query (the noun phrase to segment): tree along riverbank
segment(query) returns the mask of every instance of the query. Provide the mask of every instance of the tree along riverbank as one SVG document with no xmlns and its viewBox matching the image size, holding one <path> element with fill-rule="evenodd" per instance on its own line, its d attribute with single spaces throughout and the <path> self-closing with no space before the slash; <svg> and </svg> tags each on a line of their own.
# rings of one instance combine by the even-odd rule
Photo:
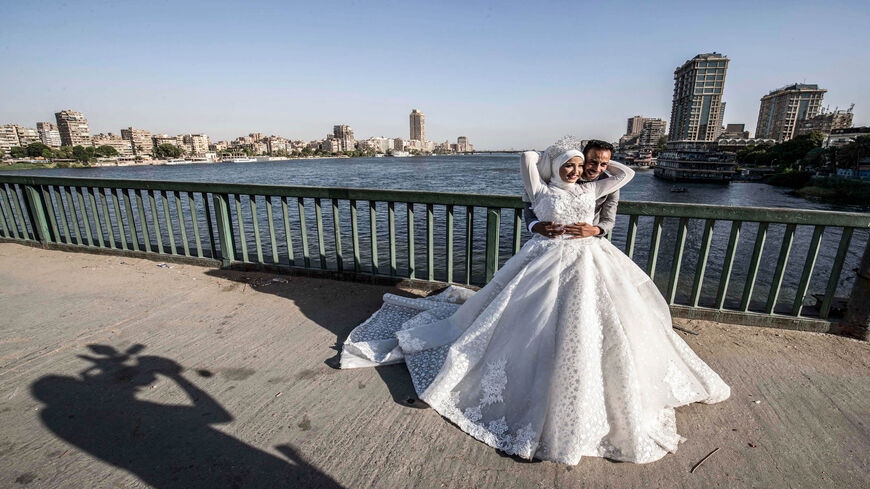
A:
<svg viewBox="0 0 870 489">
<path fill-rule="evenodd" d="M 870 204 L 870 182 L 856 179 L 836 176 L 815 176 L 812 172 L 802 171 L 792 171 L 773 175 L 765 179 L 764 183 L 776 186 L 794 188 L 794 194 L 806 198 L 816 198 L 851 204 Z"/>
</svg>

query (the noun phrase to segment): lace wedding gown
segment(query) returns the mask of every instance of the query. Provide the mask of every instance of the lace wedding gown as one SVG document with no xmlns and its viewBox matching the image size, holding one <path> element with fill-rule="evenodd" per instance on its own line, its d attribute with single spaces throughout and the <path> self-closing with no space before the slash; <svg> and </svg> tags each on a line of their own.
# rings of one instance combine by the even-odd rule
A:
<svg viewBox="0 0 870 489">
<path fill-rule="evenodd" d="M 551 239 L 536 235 L 494 275 L 494 279 L 476 293 L 454 287 L 435 297 L 415 299 L 386 294 L 384 306 L 349 335 L 342 352 L 342 369 L 406 361 L 419 397 L 470 435 L 509 454 L 570 464 L 577 464 L 582 456 L 598 456 L 623 461 L 648 464 L 675 450 L 682 438 L 676 433 L 674 407 L 696 402 L 713 403 L 727 399 L 731 390 L 673 330 L 668 305 L 647 275 L 605 238 Z M 523 155 L 523 181 L 534 196 L 534 211 L 541 220 L 561 223 L 592 222 L 596 197 L 622 187 L 634 172 L 613 161 L 611 178 L 563 189 L 541 183 L 534 164 Z"/>
</svg>

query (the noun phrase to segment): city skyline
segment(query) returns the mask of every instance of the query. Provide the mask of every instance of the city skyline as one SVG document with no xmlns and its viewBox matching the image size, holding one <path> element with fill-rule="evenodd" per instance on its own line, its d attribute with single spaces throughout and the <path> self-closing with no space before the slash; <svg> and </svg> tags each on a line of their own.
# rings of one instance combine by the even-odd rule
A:
<svg viewBox="0 0 870 489">
<path fill-rule="evenodd" d="M 168 16 L 127 5 L 110 5 L 93 8 L 38 2 L 9 5 L 4 13 L 9 20 L 0 34 L 0 46 L 10 55 L 0 78 L 7 91 L 0 106 L 0 121 L 32 127 L 67 107 L 88 115 L 94 135 L 132 126 L 166 134 L 207 133 L 216 141 L 255 131 L 305 140 L 323 138 L 323 129 L 347 123 L 361 136 L 402 136 L 407 133 L 408 108 L 418 108 L 427 115 L 426 138 L 437 142 L 467 133 L 479 149 L 542 148 L 564 134 L 615 141 L 624 133 L 626 117 L 636 114 L 670 121 L 674 69 L 698 53 L 717 51 L 731 59 L 723 99 L 727 104 L 722 124 L 741 123 L 754 130 L 762 97 L 774 89 L 794 83 L 811 83 L 827 89 L 824 106 L 844 108 L 855 102 L 854 126 L 869 125 L 870 96 L 864 88 L 868 74 L 868 55 L 847 49 L 870 40 L 862 25 L 868 16 L 859 2 L 833 2 L 824 11 L 837 25 L 821 26 L 817 15 L 800 3 L 722 8 L 692 4 L 691 10 L 677 4 L 631 7 L 579 5 L 529 6 L 506 4 L 498 9 L 473 3 L 463 6 L 463 16 L 447 16 L 452 6 L 406 4 L 386 16 L 377 15 L 379 7 L 341 4 L 328 16 L 318 14 L 319 6 L 260 3 L 249 8 L 246 20 L 263 35 L 238 39 L 238 18 L 225 3 L 182 3 Z M 637 57 L 640 40 L 619 33 L 630 27 L 656 31 L 657 41 Z M 77 53 L 71 57 L 52 34 L 62 31 L 76 35 Z M 693 16 L 709 15 L 716 21 L 690 26 L 685 9 Z M 168 47 L 199 55 L 165 57 Z M 825 29 L 824 46 L 810 33 Z M 605 69 L 589 69 L 588 61 L 599 60 Z M 588 18 L 609 19 L 605 22 L 582 22 Z M 197 25 L 208 35 L 195 35 Z"/>
</svg>

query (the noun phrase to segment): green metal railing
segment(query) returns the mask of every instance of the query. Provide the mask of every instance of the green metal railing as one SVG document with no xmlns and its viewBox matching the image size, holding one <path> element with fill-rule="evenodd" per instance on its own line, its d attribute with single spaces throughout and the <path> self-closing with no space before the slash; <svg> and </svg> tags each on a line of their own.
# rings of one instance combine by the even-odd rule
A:
<svg viewBox="0 0 870 489">
<path fill-rule="evenodd" d="M 0 180 L 0 236 L 7 239 L 38 242 L 46 246 L 218 259 L 226 266 L 240 262 L 287 269 L 326 270 L 334 273 L 480 285 L 486 284 L 529 235 L 522 222 L 522 201 L 514 196 L 213 183 L 41 177 L 1 175 Z M 695 311 L 727 312 L 747 316 L 828 321 L 838 292 L 849 288 L 847 271 L 863 252 L 870 223 L 869 215 L 854 213 L 621 201 L 615 242 L 656 281 L 669 305 Z M 808 312 L 803 303 L 810 292 L 819 291 L 820 306 Z M 821 249 L 825 267 L 817 267 Z"/>
</svg>

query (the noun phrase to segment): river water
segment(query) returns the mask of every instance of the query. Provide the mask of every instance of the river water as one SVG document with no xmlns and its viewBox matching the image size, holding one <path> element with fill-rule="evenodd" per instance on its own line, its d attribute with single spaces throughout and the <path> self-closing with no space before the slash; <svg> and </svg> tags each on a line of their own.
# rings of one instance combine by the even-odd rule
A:
<svg viewBox="0 0 870 489">
<path fill-rule="evenodd" d="M 399 158 L 332 158 L 262 162 L 35 170 L 8 172 L 18 174 L 110 178 L 340 187 L 517 195 L 522 192 L 518 154 L 492 154 L 488 155 L 443 156 Z M 681 183 L 688 192 L 672 193 L 673 184 L 653 177 L 652 171 L 639 171 L 633 181 L 621 190 L 621 200 L 685 203 L 862 212 L 870 212 L 870 206 L 849 205 L 807 200 L 790 194 L 789 190 L 760 183 L 737 182 L 727 185 Z M 801 225 L 796 233 L 780 296 L 780 310 L 792 304 L 813 229 Z M 769 229 L 751 305 L 755 309 L 763 308 L 785 227 L 773 224 Z M 742 229 L 726 303 L 735 306 L 740 297 L 756 235 L 757 225 L 748 223 Z M 709 305 L 716 292 L 730 227 L 729 223 L 718 223 L 715 229 L 703 291 L 702 305 Z M 700 220 L 691 220 L 683 260 L 683 272 L 677 288 L 677 302 L 685 302 L 689 294 L 703 225 Z M 840 230 L 825 231 L 809 293 L 823 293 L 840 237 Z M 676 219 L 666 219 L 655 279 L 662 289 L 666 286 L 673 253 Z M 847 295 L 868 233 L 860 230 L 855 232 L 838 285 L 838 295 Z M 652 219 L 640 219 L 634 260 L 641 266 L 646 265 Z M 464 269 L 464 217 L 457 210 L 454 262 L 458 270 Z M 501 263 L 510 256 L 510 214 L 502 213 Z M 417 277 L 425 277 L 425 234 L 421 234 L 416 252 Z M 397 267 L 401 269 L 408 265 L 401 246 L 408 240 L 397 221 Z M 627 218 L 620 215 L 613 236 L 614 244 L 624 249 Z M 385 212 L 379 208 L 378 229 L 382 262 L 389 243 L 383 241 L 387 223 L 381 221 Z M 475 236 L 484 234 L 485 219 L 481 211 L 475 215 Z M 443 236 L 443 208 L 436 207 L 436 236 Z M 418 209 L 415 220 L 417 233 L 425 233 L 425 213 Z M 435 249 L 435 264 L 444 263 L 446 255 L 442 246 Z M 360 210 L 360 229 L 368 229 L 367 215 Z M 331 215 L 325 211 L 324 228 L 332 231 Z M 474 248 L 480 253 L 485 243 L 475 238 Z M 445 272 L 436 265 L 436 279 L 445 279 Z M 477 277 L 482 273 L 482 262 L 472 266 Z M 406 210 L 396 205 L 397 220 Z M 326 246 L 330 248 L 331 238 L 326 235 Z M 363 251 L 363 263 L 371 258 Z M 248 246 L 253 250 L 254 242 L 249 238 Z M 464 272 L 457 272 L 454 278 L 458 280 Z M 363 231 L 360 240 L 368 239 Z"/>
</svg>

